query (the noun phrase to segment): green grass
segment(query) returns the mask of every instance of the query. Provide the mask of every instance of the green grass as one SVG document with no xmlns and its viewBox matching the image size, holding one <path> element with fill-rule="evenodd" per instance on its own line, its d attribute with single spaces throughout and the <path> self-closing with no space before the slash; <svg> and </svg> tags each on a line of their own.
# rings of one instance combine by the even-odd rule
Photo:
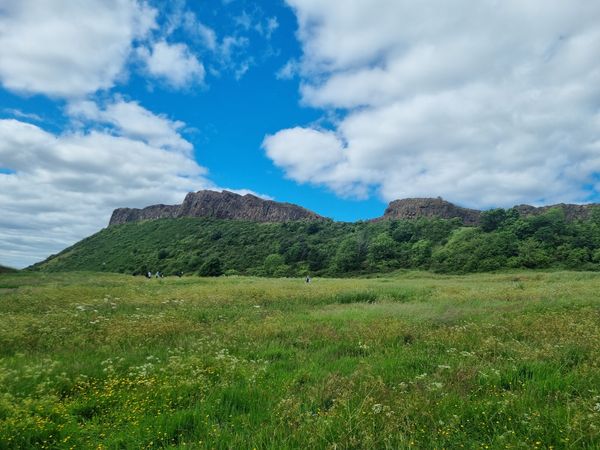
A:
<svg viewBox="0 0 600 450">
<path fill-rule="evenodd" d="M 215 448 L 219 449 L 500 448 L 600 448 L 600 274 L 585 272 L 517 273 L 488 275 L 444 276 L 411 272 L 387 278 L 363 279 L 315 279 L 308 285 L 301 279 L 275 279 L 240 277 L 147 279 L 121 275 L 85 273 L 19 273 L 0 276 L 0 449 L 45 448 Z"/>
</svg>

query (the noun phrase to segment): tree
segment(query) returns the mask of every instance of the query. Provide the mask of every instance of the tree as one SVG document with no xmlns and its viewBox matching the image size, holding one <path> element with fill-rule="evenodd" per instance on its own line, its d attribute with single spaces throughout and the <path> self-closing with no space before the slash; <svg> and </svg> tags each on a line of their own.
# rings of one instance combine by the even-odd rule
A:
<svg viewBox="0 0 600 450">
<path fill-rule="evenodd" d="M 278 254 L 269 254 L 265 259 L 264 264 L 264 268 L 266 275 L 271 276 L 281 276 L 286 274 L 289 268 L 289 267 L 285 265 L 285 261 L 282 255 Z"/>
<path fill-rule="evenodd" d="M 383 232 L 377 235 L 370 243 L 368 249 L 368 256 L 370 264 L 376 264 L 380 262 L 392 260 L 396 258 L 397 254 L 397 245 L 396 241 L 392 239 L 388 233 Z"/>
<path fill-rule="evenodd" d="M 411 250 L 411 262 L 414 267 L 418 267 L 423 268 L 429 265 L 432 252 L 432 243 L 428 240 L 422 239 L 413 244 Z"/>
<path fill-rule="evenodd" d="M 206 276 L 217 277 L 223 275 L 223 269 L 221 260 L 217 257 L 213 256 L 203 263 L 198 272 L 198 274 L 202 276 Z"/>
<path fill-rule="evenodd" d="M 354 236 L 346 238 L 342 241 L 337 250 L 334 260 L 334 264 L 335 268 L 338 273 L 344 273 L 359 270 L 364 259 L 361 251 L 361 247 L 358 240 Z"/>
<path fill-rule="evenodd" d="M 481 212 L 480 220 L 480 228 L 485 232 L 491 232 L 496 230 L 500 228 L 504 223 L 507 217 L 506 210 L 499 208 Z"/>
</svg>

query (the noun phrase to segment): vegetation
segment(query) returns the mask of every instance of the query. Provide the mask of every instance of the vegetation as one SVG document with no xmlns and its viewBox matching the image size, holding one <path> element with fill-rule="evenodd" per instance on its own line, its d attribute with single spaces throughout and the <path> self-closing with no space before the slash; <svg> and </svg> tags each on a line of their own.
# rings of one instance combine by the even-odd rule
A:
<svg viewBox="0 0 600 450">
<path fill-rule="evenodd" d="M 12 268 L 0 265 L 0 274 L 7 273 L 12 273 L 17 272 L 17 270 Z"/>
<path fill-rule="evenodd" d="M 586 272 L 520 273 L 450 277 L 416 272 L 375 279 L 314 279 L 310 285 L 301 280 L 235 277 L 150 279 L 112 274 L 43 274 L 30 272 L 0 276 L 0 449 L 46 448 L 161 448 L 272 449 L 313 448 L 600 448 L 600 274 Z"/>
<path fill-rule="evenodd" d="M 596 270 L 600 269 L 600 211 L 594 211 L 588 220 L 566 221 L 561 209 L 551 210 L 539 216 L 520 217 L 516 211 L 499 209 L 484 212 L 480 227 L 463 227 L 459 220 L 423 219 L 412 221 L 390 221 L 347 223 L 321 222 L 296 222 L 271 224 L 198 218 L 166 219 L 120 225 L 105 229 L 33 268 L 42 271 L 62 271 L 85 270 L 139 274 L 158 270 L 168 275 L 182 272 L 203 275 L 237 274 L 276 277 L 312 275 L 329 276 L 390 272 L 399 269 L 430 270 L 441 273 L 469 273 L 521 268 Z"/>
</svg>

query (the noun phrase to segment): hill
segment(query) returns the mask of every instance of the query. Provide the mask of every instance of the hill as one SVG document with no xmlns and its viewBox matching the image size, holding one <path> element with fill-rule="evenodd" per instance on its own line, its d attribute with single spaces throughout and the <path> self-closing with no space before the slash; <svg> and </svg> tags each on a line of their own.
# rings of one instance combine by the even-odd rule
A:
<svg viewBox="0 0 600 450">
<path fill-rule="evenodd" d="M 17 270 L 12 268 L 0 265 L 0 274 L 5 273 L 13 273 L 17 272 Z"/>
<path fill-rule="evenodd" d="M 114 211 L 109 222 L 109 226 L 127 223 L 169 218 L 200 217 L 274 223 L 300 220 L 317 221 L 330 220 L 298 205 L 263 199 L 250 194 L 242 195 L 226 191 L 221 192 L 205 190 L 187 194 L 182 204 L 178 205 L 155 204 L 142 209 L 132 208 L 119 208 Z M 391 220 L 412 220 L 422 218 L 460 219 L 463 225 L 468 226 L 478 225 L 483 212 L 479 210 L 464 208 L 439 198 L 411 198 L 401 199 L 390 202 L 383 215 L 371 221 Z M 567 220 L 589 219 L 592 210 L 600 205 L 596 204 L 577 205 L 576 204 L 561 204 L 538 207 L 527 205 L 519 205 L 512 208 L 521 216 L 541 215 L 551 209 L 561 209 Z"/>
<path fill-rule="evenodd" d="M 314 275 L 331 276 L 388 272 L 399 269 L 421 269 L 449 273 L 480 272 L 511 268 L 564 268 L 582 270 L 600 270 L 600 209 L 590 210 L 587 219 L 568 220 L 562 208 L 549 209 L 536 215 L 523 217 L 515 208 L 508 210 L 501 209 L 482 212 L 477 226 L 464 227 L 461 219 L 420 218 L 413 220 L 385 220 L 351 223 L 309 220 L 277 223 L 266 223 L 208 218 L 185 218 L 153 220 L 113 225 L 30 268 L 42 271 L 101 271 L 139 274 L 157 270 L 169 275 L 181 272 L 205 275 L 236 274 L 267 276 L 293 276 Z"/>
<path fill-rule="evenodd" d="M 142 209 L 120 208 L 114 211 L 108 225 L 115 225 L 146 220 L 169 218 L 196 217 L 208 217 L 220 219 L 245 220 L 257 222 L 284 222 L 298 220 L 325 220 L 325 218 L 300 206 L 291 204 L 262 199 L 251 194 L 241 195 L 232 192 L 224 191 L 220 192 L 206 190 L 193 193 L 188 193 L 181 205 L 153 205 Z"/>
</svg>

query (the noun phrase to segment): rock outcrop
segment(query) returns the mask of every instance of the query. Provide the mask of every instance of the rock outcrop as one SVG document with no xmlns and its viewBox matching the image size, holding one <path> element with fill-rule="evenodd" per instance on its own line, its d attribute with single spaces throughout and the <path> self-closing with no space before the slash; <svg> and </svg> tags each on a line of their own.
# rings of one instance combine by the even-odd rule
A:
<svg viewBox="0 0 600 450">
<path fill-rule="evenodd" d="M 465 225 L 478 225 L 481 211 L 459 207 L 438 197 L 439 198 L 411 198 L 392 201 L 386 209 L 382 219 L 391 219 L 402 220 L 424 218 L 440 218 L 445 219 L 460 218 Z"/>
<path fill-rule="evenodd" d="M 221 219 L 244 220 L 259 222 L 283 222 L 299 220 L 324 220 L 325 218 L 313 212 L 299 206 L 288 203 L 283 203 L 262 199 L 251 194 L 241 195 L 226 191 L 219 192 L 206 190 L 187 194 L 182 205 L 154 205 L 142 209 L 120 208 L 114 211 L 108 225 L 116 225 L 125 223 L 166 218 L 195 217 L 209 217 Z"/>
<path fill-rule="evenodd" d="M 109 225 L 116 225 L 125 223 L 166 218 L 193 217 L 209 217 L 221 219 L 240 220 L 259 222 L 283 222 L 301 220 L 327 220 L 327 219 L 305 208 L 292 204 L 265 200 L 250 194 L 241 195 L 226 191 L 219 192 L 206 190 L 188 194 L 181 205 L 153 205 L 142 209 L 120 208 L 113 212 Z M 439 198 L 411 198 L 392 201 L 388 206 L 383 216 L 372 220 L 377 221 L 386 219 L 409 220 L 424 218 L 460 219 L 465 226 L 477 226 L 480 221 L 481 211 L 461 207 Z M 527 205 L 518 205 L 514 207 L 521 216 L 539 215 L 553 208 L 562 208 L 567 221 L 589 218 L 593 207 L 600 207 L 600 204 L 590 204 L 582 205 L 562 204 L 538 207 Z"/>
<path fill-rule="evenodd" d="M 559 203 L 561 204 L 552 205 L 539 207 L 535 207 L 530 205 L 518 205 L 514 207 L 521 216 L 526 216 L 539 215 L 551 209 L 562 209 L 566 220 L 571 221 L 581 219 L 588 219 L 590 216 L 593 208 L 600 208 L 600 204 L 596 203 L 584 204 L 584 205 Z"/>
<path fill-rule="evenodd" d="M 392 219 L 401 220 L 408 220 L 422 218 L 439 218 L 446 219 L 459 218 L 466 226 L 474 226 L 479 224 L 482 211 L 460 207 L 444 200 L 439 198 L 415 198 L 396 200 L 391 202 L 382 217 L 374 220 Z M 566 220 L 570 221 L 589 218 L 593 208 L 600 207 L 600 204 L 595 203 L 582 205 L 561 203 L 560 204 L 537 207 L 529 205 L 518 205 L 513 208 L 523 217 L 543 214 L 551 209 L 562 209 Z"/>
</svg>

